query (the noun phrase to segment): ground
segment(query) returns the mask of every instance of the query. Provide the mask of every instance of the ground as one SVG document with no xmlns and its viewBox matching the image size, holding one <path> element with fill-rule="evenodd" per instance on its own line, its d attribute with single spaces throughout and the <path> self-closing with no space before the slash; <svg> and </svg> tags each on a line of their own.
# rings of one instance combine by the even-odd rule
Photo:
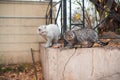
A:
<svg viewBox="0 0 120 80">
<path fill-rule="evenodd" d="M 0 80 L 36 80 L 34 69 L 34 68 L 33 64 L 11 64 L 9 65 L 0 65 Z M 42 75 L 41 66 L 39 62 L 36 63 L 37 72 L 38 80 L 42 80 Z"/>
</svg>

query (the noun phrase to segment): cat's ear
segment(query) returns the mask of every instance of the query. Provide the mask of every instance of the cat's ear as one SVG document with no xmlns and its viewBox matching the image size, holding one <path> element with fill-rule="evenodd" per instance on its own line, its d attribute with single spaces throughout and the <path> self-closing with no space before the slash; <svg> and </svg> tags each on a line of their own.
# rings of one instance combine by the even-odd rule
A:
<svg viewBox="0 0 120 80">
<path fill-rule="evenodd" d="M 46 25 L 42 25 L 42 28 L 45 29 L 46 29 Z"/>
<path fill-rule="evenodd" d="M 46 30 L 46 25 L 44 27 Z"/>
</svg>

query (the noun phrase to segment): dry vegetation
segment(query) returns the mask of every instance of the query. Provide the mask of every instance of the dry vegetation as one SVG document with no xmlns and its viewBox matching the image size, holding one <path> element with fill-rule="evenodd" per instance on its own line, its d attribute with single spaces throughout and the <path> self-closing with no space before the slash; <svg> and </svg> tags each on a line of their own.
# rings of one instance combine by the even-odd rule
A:
<svg viewBox="0 0 120 80">
<path fill-rule="evenodd" d="M 0 65 L 0 80 L 36 80 L 36 77 L 35 76 L 33 64 L 15 64 L 13 65 Z M 41 66 L 37 61 L 36 65 L 37 71 L 38 80 L 42 80 L 42 75 Z"/>
</svg>

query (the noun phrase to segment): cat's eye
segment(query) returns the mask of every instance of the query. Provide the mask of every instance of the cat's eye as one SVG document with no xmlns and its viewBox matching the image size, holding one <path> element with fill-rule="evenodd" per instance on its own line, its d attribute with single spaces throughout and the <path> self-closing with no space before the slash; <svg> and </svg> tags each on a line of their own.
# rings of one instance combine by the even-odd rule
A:
<svg viewBox="0 0 120 80">
<path fill-rule="evenodd" d="M 41 31 L 41 29 L 37 29 L 40 31 Z"/>
</svg>

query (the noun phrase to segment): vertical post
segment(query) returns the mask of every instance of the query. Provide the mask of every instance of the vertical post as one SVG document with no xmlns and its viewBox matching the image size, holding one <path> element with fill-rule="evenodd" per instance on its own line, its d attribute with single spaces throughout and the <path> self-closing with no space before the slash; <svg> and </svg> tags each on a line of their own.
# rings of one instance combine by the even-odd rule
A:
<svg viewBox="0 0 120 80">
<path fill-rule="evenodd" d="M 66 4 L 66 0 L 63 0 L 63 21 L 64 33 L 66 31 L 67 23 L 67 11 Z"/>
<path fill-rule="evenodd" d="M 50 21 L 52 25 L 52 15 L 53 5 L 53 0 L 50 0 L 50 19 L 51 21 Z"/>
<path fill-rule="evenodd" d="M 67 10 L 66 5 L 67 7 L 67 1 L 65 0 L 63 0 L 63 32 L 65 32 L 67 28 L 66 29 L 67 25 Z M 64 44 L 66 47 L 67 43 L 64 39 Z"/>
<path fill-rule="evenodd" d="M 85 14 L 84 7 L 85 9 L 84 4 L 84 0 L 82 0 L 83 6 L 83 10 L 82 8 L 83 12 L 83 29 L 85 26 Z"/>
<path fill-rule="evenodd" d="M 69 14 L 70 19 L 69 26 L 71 31 L 71 1 L 72 0 L 70 0 L 69 4 L 70 4 L 69 8 L 70 7 L 69 9 L 70 11 L 70 16 Z"/>
<path fill-rule="evenodd" d="M 61 34 L 63 34 L 63 1 L 61 0 Z"/>
</svg>

